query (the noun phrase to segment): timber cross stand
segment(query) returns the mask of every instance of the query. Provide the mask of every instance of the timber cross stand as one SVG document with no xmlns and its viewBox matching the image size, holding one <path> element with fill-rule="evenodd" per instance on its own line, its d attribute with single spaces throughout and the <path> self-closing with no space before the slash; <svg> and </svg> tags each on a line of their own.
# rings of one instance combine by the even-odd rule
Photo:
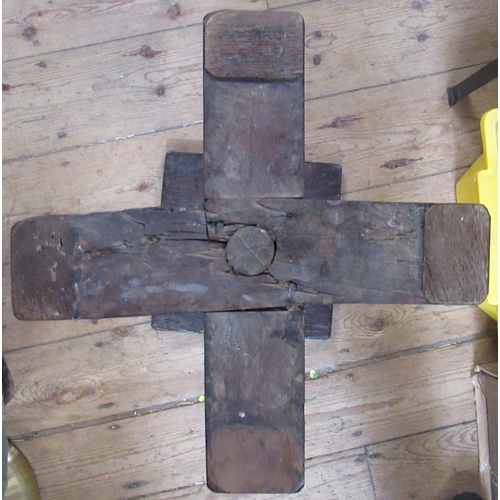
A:
<svg viewBox="0 0 500 500">
<path fill-rule="evenodd" d="M 27 320 L 116 317 L 151 314 L 154 327 L 205 332 L 206 445 L 208 486 L 214 491 L 240 493 L 296 493 L 304 485 L 304 337 L 329 337 L 332 304 L 347 303 L 475 304 L 483 301 L 487 293 L 489 218 L 487 211 L 478 205 L 340 202 L 340 166 L 304 162 L 304 29 L 302 17 L 295 13 L 222 11 L 204 18 L 204 156 L 174 152 L 167 155 L 161 207 L 79 215 L 43 216 L 22 221 L 12 228 L 12 301 L 16 317 Z"/>
</svg>

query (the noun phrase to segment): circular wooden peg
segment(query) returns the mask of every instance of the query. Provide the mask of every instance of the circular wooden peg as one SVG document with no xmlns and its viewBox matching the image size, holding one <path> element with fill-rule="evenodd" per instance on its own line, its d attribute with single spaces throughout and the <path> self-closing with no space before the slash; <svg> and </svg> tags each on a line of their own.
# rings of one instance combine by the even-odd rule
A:
<svg viewBox="0 0 500 500">
<path fill-rule="evenodd" d="M 235 273 L 248 276 L 254 276 L 260 274 L 266 270 L 273 260 L 275 252 L 274 242 L 267 232 L 263 229 L 252 226 L 247 226 L 238 230 L 229 240 L 226 247 L 226 256 L 229 264 Z"/>
</svg>

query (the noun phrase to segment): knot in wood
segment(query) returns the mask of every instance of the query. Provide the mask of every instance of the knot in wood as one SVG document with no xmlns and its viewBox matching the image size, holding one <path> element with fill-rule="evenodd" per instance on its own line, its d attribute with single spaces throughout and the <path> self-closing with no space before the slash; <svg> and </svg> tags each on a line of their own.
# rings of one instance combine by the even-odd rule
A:
<svg viewBox="0 0 500 500">
<path fill-rule="evenodd" d="M 263 229 L 252 226 L 247 226 L 238 230 L 229 240 L 226 247 L 226 256 L 229 264 L 235 273 L 248 276 L 254 276 L 260 274 L 266 270 L 273 260 L 275 252 L 274 242 L 267 232 Z"/>
</svg>

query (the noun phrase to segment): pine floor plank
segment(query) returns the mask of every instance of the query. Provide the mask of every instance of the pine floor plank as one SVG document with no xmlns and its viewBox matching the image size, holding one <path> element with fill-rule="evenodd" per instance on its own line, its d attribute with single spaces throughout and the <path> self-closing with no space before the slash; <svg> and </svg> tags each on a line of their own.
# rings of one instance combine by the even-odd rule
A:
<svg viewBox="0 0 500 500">
<path fill-rule="evenodd" d="M 358 463 L 363 463 L 359 449 L 363 446 L 441 427 L 468 422 L 474 419 L 473 396 L 470 375 L 474 363 L 487 363 L 496 356 L 493 340 L 483 340 L 414 355 L 410 366 L 407 358 L 400 358 L 331 375 L 306 383 L 306 457 L 320 457 L 333 454 L 338 450 L 356 448 L 349 456 L 357 455 Z M 113 421 L 76 430 L 40 437 L 20 443 L 21 448 L 33 463 L 46 498 L 83 498 L 84 492 L 95 491 L 95 498 L 135 498 L 140 495 L 177 488 L 186 488 L 204 480 L 203 404 L 191 405 L 129 419 Z M 122 397 L 132 406 L 144 387 L 139 387 L 138 392 L 133 388 Z M 324 488 L 337 487 L 330 476 L 322 477 Z M 320 498 L 312 486 L 307 486 L 305 498 Z M 68 404 L 64 410 L 74 419 L 77 409 Z M 367 455 L 378 457 L 375 446 Z M 309 480 L 314 486 L 319 477 L 313 475 Z M 358 498 L 353 494 L 344 497 L 338 492 L 338 498 Z M 9 403 L 6 409 L 7 419 L 12 408 Z M 396 480 L 395 492 L 401 487 Z M 8 434 L 11 423 L 6 422 Z M 367 498 L 372 498 L 366 487 Z M 46 412 L 41 419 L 49 417 Z"/>
<path fill-rule="evenodd" d="M 77 500 L 91 498 L 111 500 L 142 498 L 176 498 L 223 499 L 234 500 L 242 497 L 237 495 L 218 495 L 209 491 L 205 484 L 204 419 L 203 404 L 189 406 L 73 431 L 68 433 L 39 438 L 18 444 L 34 466 L 42 492 L 42 498 Z M 303 499 L 316 498 L 370 500 L 374 499 L 368 467 L 364 459 L 364 448 L 324 457 L 320 457 L 306 462 L 307 486 L 300 494 L 288 496 L 278 495 L 258 495 L 264 500 L 283 498 L 294 498 Z M 61 439 L 66 443 L 61 447 Z"/>
<path fill-rule="evenodd" d="M 414 202 L 430 203 L 434 202 L 443 203 L 456 203 L 455 184 L 467 170 L 468 166 L 464 167 L 457 166 L 448 171 L 419 175 L 408 179 L 381 185 L 373 185 L 366 188 L 354 189 L 348 192 L 343 193 L 342 198 L 346 200 L 382 201 L 393 202 L 397 201 L 404 202 L 410 200 Z"/>
<path fill-rule="evenodd" d="M 364 465 L 365 460 L 364 449 L 361 448 L 324 457 L 317 458 L 306 461 L 306 483 L 304 489 L 293 495 L 259 495 L 259 499 L 266 500 L 293 499 L 304 500 L 320 499 L 343 500 L 375 500 L 372 484 L 367 469 Z M 200 500 L 238 500 L 243 499 L 241 495 L 226 494 L 222 495 L 211 492 L 202 484 L 179 489 L 175 491 L 170 491 L 145 497 L 152 499 L 158 498 L 174 500 L 181 500 L 194 498 Z"/>
<path fill-rule="evenodd" d="M 5 416 L 5 422 L 10 436 L 24 433 L 97 421 L 110 416 L 159 405 L 181 405 L 187 400 L 195 400 L 204 392 L 203 371 L 203 336 L 168 332 L 157 332 L 147 323 L 133 327 L 125 325 L 112 330 L 79 337 L 66 341 L 5 354 L 6 359 L 16 383 L 16 392 Z"/>
<path fill-rule="evenodd" d="M 363 2 L 335 2 L 331 4 L 316 2 L 294 5 L 287 9 L 300 12 L 304 18 L 306 29 L 306 87 L 310 86 L 308 97 L 322 96 L 326 86 L 332 93 L 376 85 L 386 84 L 396 81 L 433 74 L 475 64 L 484 64 L 497 57 L 497 26 L 490 20 L 498 18 L 498 4 L 484 0 L 477 3 L 460 0 L 450 3 L 445 0 L 411 2 L 401 0 L 390 3 L 390 12 L 386 3 L 373 1 Z M 268 5 L 272 8 L 277 6 L 275 0 L 271 0 Z"/>
<path fill-rule="evenodd" d="M 412 436 L 373 446 L 368 447 L 369 463 L 377 500 L 400 500 L 404 498 L 423 500 L 451 500 L 453 496 L 467 491 L 479 494 L 479 481 L 477 447 L 477 431 L 475 422 L 465 424 Z"/>
<path fill-rule="evenodd" d="M 81 3 L 60 0 L 42 4 L 34 0 L 19 2 L 6 2 L 3 6 L 3 61 L 44 54 L 49 52 L 72 49 L 83 46 L 132 37 L 138 34 L 169 30 L 195 24 L 201 25 L 204 16 L 211 11 L 226 9 L 262 10 L 267 8 L 265 0 L 212 0 L 201 2 L 194 0 L 168 0 L 164 2 L 156 2 L 149 0 L 120 0 L 108 2 L 92 1 Z"/>
<path fill-rule="evenodd" d="M 38 432 L 71 424 L 95 423 L 98 419 L 150 407 L 196 400 L 203 392 L 203 345 L 201 336 L 166 333 L 160 338 L 147 334 L 148 326 L 140 325 L 133 329 L 122 327 L 112 331 L 36 348 L 37 356 L 29 349 L 8 354 L 6 358 L 17 384 L 17 391 L 5 412 L 5 424 L 9 436 Z M 494 361 L 496 354 L 492 338 L 485 338 L 412 355 L 410 368 L 408 355 L 375 363 L 340 370 L 331 366 L 320 367 L 308 359 L 323 377 L 306 383 L 307 458 L 311 458 L 419 432 L 475 419 L 472 402 L 471 370 L 476 365 Z"/>
<path fill-rule="evenodd" d="M 326 341 L 306 340 L 306 371 L 315 370 L 319 373 L 323 370 L 328 371 L 342 369 L 404 353 L 410 353 L 465 341 L 469 339 L 496 334 L 497 324 L 477 307 L 386 305 L 369 305 L 343 304 L 334 306 L 331 338 Z"/>
<path fill-rule="evenodd" d="M 343 165 L 343 191 L 347 192 L 363 190 L 373 186 L 384 186 L 412 179 L 451 171 L 456 168 L 470 166 L 482 152 L 478 123 L 483 113 L 497 106 L 497 88 L 494 82 L 476 92 L 465 106 L 449 108 L 445 89 L 453 82 L 458 82 L 470 74 L 470 70 L 458 70 L 450 72 L 382 87 L 372 88 L 306 102 L 306 160 L 311 161 L 331 161 Z"/>
<path fill-rule="evenodd" d="M 475 365 L 489 362 L 497 358 L 497 348 L 494 339 L 482 339 L 349 369 L 331 373 L 306 383 L 306 457 L 320 456 L 351 448 L 381 442 L 398 437 L 475 420 L 471 375 Z"/>
<path fill-rule="evenodd" d="M 127 140 L 113 141 L 89 147 L 80 148 L 3 164 L 3 208 L 4 218 L 25 218 L 42 214 L 88 213 L 94 211 L 109 211 L 160 205 L 165 156 L 168 151 L 177 151 L 201 153 L 203 149 L 203 135 L 202 124 L 132 138 Z"/>
<path fill-rule="evenodd" d="M 201 25 L 194 25 L 170 32 L 157 32 L 61 52 L 53 52 L 38 56 L 7 62 L 3 65 L 3 77 L 8 89 L 4 94 L 4 158 L 12 158 L 57 150 L 73 146 L 174 127 L 201 119 Z M 329 10 L 326 16 L 323 4 L 305 4 L 303 13 L 312 38 L 306 43 L 309 47 L 321 31 L 316 23 L 328 21 L 333 24 L 335 33 L 319 37 L 319 47 L 328 46 L 334 61 L 306 67 L 306 98 L 313 98 L 427 75 L 460 67 L 483 64 L 495 57 L 495 24 L 490 21 L 496 14 L 496 6 L 486 1 L 481 9 L 465 0 L 447 10 L 444 0 L 435 7 L 435 13 L 423 13 L 402 2 L 393 6 L 389 16 L 385 5 L 374 4 L 369 8 L 355 4 L 355 18 L 349 17 L 349 7 Z M 430 27 L 439 31 L 439 36 L 431 34 L 422 44 L 415 39 Z M 156 57 L 143 57 L 140 52 L 144 46 L 151 47 Z M 451 35 L 461 36 L 464 31 L 475 35 L 469 40 L 454 40 Z M 449 44 L 463 48 L 450 60 Z M 358 37 L 361 44 L 354 52 L 352 36 Z M 369 30 L 352 30 L 353 25 L 366 26 Z M 391 58 L 379 58 L 380 52 L 394 54 Z M 450 18 L 450 27 L 440 26 Z M 359 54 L 362 64 L 352 55 Z M 400 37 L 409 42 L 406 47 Z M 344 43 L 332 43 L 333 38 Z M 434 50 L 436 40 L 442 40 Z M 321 54 L 314 54 L 308 61 Z"/>
<path fill-rule="evenodd" d="M 202 28 L 198 25 L 164 33 L 155 33 L 67 51 L 45 54 L 41 63 L 39 56 L 5 63 L 3 67 L 3 81 L 10 87 L 3 94 L 4 158 L 15 158 L 60 150 L 65 148 L 167 129 L 177 128 L 202 118 L 201 78 L 202 74 Z M 159 53 L 154 58 L 141 56 L 141 48 L 147 45 Z"/>
<path fill-rule="evenodd" d="M 118 421 L 19 443 L 20 449 L 26 454 L 33 466 L 41 489 L 42 499 L 58 500 L 66 499 L 81 500 L 90 498 L 112 500 L 137 498 L 143 495 L 186 486 L 205 481 L 204 413 L 202 403 L 191 406 Z"/>
</svg>

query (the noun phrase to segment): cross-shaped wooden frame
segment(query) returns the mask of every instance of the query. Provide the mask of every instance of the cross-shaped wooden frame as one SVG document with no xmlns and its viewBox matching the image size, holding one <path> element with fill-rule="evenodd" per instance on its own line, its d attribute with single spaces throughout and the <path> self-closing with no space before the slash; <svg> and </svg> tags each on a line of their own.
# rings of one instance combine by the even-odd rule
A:
<svg viewBox="0 0 500 500">
<path fill-rule="evenodd" d="M 274 492 L 287 493 L 298 491 L 304 484 L 304 336 L 329 337 L 332 305 L 338 303 L 480 303 L 487 294 L 489 216 L 483 206 L 350 202 L 340 201 L 340 166 L 304 163 L 304 29 L 302 17 L 295 13 L 223 11 L 207 16 L 204 23 L 204 156 L 179 153 L 167 154 L 162 207 L 83 215 L 43 216 L 21 221 L 11 230 L 13 310 L 19 319 L 96 318 L 153 314 L 153 325 L 204 331 L 207 462 L 208 486 L 214 491 L 240 493 Z"/>
</svg>

